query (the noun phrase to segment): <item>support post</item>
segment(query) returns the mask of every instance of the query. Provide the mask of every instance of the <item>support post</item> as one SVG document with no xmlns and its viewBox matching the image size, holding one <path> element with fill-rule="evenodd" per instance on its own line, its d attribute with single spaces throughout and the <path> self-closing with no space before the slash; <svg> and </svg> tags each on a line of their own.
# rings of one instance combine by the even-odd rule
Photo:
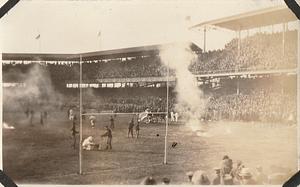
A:
<svg viewBox="0 0 300 187">
<path fill-rule="evenodd" d="M 272 24 L 271 26 L 272 34 L 274 34 L 274 25 Z"/>
<path fill-rule="evenodd" d="M 239 95 L 240 93 L 240 85 L 239 78 L 237 76 L 237 80 L 236 84 L 237 82 L 237 87 L 236 94 Z"/>
<path fill-rule="evenodd" d="M 284 58 L 285 54 L 285 31 L 286 23 L 283 23 L 282 26 L 283 26 L 282 30 L 283 28 L 282 33 L 282 55 Z"/>
<path fill-rule="evenodd" d="M 168 120 L 169 108 L 169 62 L 168 60 L 167 73 L 167 90 L 165 91 L 167 91 L 166 95 L 167 93 L 166 103 L 167 101 L 166 106 L 166 113 L 167 111 L 166 117 L 166 121 L 165 136 L 165 140 L 164 155 L 164 159 L 163 163 L 166 164 L 167 164 L 167 145 L 168 129 L 168 122 L 169 118 Z"/>
<path fill-rule="evenodd" d="M 203 42 L 204 40 L 203 46 L 203 50 L 205 54 L 206 50 L 206 26 L 204 26 L 204 39 Z"/>
<path fill-rule="evenodd" d="M 79 131 L 80 135 L 79 146 L 79 173 L 81 176 L 82 172 L 82 145 L 81 147 L 82 143 L 82 55 L 80 55 L 80 59 L 79 63 L 80 67 L 80 73 L 79 90 L 80 103 L 79 106 L 79 113 L 80 127 Z"/>
<path fill-rule="evenodd" d="M 238 33 L 238 42 L 237 57 L 236 61 L 237 63 L 235 64 L 238 64 L 238 63 L 240 59 L 240 55 L 241 41 L 241 31 L 239 28 L 237 35 Z M 238 66 L 236 65 L 235 68 L 235 72 L 239 71 L 238 70 Z"/>
<path fill-rule="evenodd" d="M 240 56 L 241 44 L 241 30 L 239 30 L 238 33 L 238 58 Z"/>
</svg>

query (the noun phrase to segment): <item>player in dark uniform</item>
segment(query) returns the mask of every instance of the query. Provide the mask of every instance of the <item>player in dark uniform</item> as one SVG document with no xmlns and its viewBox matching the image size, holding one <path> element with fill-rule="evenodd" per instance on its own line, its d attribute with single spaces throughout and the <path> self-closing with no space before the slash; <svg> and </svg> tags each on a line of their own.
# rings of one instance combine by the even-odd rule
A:
<svg viewBox="0 0 300 187">
<path fill-rule="evenodd" d="M 114 129 L 114 120 L 113 116 L 111 116 L 110 121 L 110 129 Z"/>
<path fill-rule="evenodd" d="M 108 149 L 112 149 L 112 130 L 107 126 L 105 126 L 106 132 L 102 135 L 100 136 L 103 137 L 107 137 L 107 141 L 106 150 Z"/>
<path fill-rule="evenodd" d="M 130 123 L 129 122 L 128 133 L 128 137 L 129 139 L 129 135 L 130 133 L 133 139 L 133 130 L 134 124 L 134 120 L 133 117 Z"/>
<path fill-rule="evenodd" d="M 26 118 L 29 118 L 29 114 L 30 112 L 28 107 L 25 112 L 26 116 Z"/>
<path fill-rule="evenodd" d="M 34 113 L 34 112 L 31 108 L 30 113 L 30 125 L 33 125 Z"/>
<path fill-rule="evenodd" d="M 74 116 L 72 125 L 72 129 L 71 129 L 73 140 L 74 140 L 73 145 L 72 145 L 75 150 L 76 140 L 76 134 L 80 132 L 76 131 L 76 120 L 77 120 L 76 116 Z"/>
<path fill-rule="evenodd" d="M 45 111 L 44 110 L 43 115 L 45 123 L 47 122 L 48 113 L 49 112 Z"/>
<path fill-rule="evenodd" d="M 135 128 L 136 131 L 136 135 L 138 139 L 139 137 L 140 125 L 140 121 L 138 120 L 137 119 L 137 124 Z"/>
<path fill-rule="evenodd" d="M 44 123 L 44 114 L 41 110 L 40 115 L 40 123 L 43 127 Z"/>
</svg>

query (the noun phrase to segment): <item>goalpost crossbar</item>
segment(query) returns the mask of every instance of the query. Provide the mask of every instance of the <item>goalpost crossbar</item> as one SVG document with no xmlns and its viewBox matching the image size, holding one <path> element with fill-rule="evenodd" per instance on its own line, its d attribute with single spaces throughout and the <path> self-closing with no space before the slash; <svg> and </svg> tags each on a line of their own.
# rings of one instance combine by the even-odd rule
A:
<svg viewBox="0 0 300 187">
<path fill-rule="evenodd" d="M 144 112 L 140 112 L 126 113 L 115 113 L 102 112 L 98 113 L 85 113 L 81 114 L 82 116 L 86 116 L 95 115 L 93 116 L 102 115 L 135 115 L 143 113 Z M 146 114 L 167 114 L 167 112 L 149 112 Z"/>
</svg>

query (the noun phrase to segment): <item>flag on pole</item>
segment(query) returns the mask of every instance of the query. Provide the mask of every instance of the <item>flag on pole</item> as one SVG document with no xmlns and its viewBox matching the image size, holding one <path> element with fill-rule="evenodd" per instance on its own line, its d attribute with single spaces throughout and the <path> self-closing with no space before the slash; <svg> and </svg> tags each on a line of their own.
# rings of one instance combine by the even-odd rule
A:
<svg viewBox="0 0 300 187">
<path fill-rule="evenodd" d="M 35 38 L 35 39 L 39 39 L 40 38 L 40 34 L 38 34 Z"/>
</svg>

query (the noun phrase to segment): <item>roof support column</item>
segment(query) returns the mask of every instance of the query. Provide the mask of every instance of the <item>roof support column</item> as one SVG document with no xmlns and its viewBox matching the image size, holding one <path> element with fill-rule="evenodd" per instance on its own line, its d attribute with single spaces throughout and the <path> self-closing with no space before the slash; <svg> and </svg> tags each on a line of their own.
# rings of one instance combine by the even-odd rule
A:
<svg viewBox="0 0 300 187">
<path fill-rule="evenodd" d="M 204 30 L 203 31 L 204 35 L 203 46 L 203 50 L 205 54 L 206 50 L 206 26 L 204 26 Z"/>
<path fill-rule="evenodd" d="M 241 30 L 239 30 L 238 33 L 238 58 L 240 56 L 241 44 Z"/>
<path fill-rule="evenodd" d="M 285 54 L 285 37 L 286 23 L 283 23 L 282 26 L 283 26 L 282 35 L 282 55 L 284 58 Z"/>
<path fill-rule="evenodd" d="M 239 77 L 237 77 L 236 80 L 236 84 L 237 88 L 236 86 L 237 90 L 236 88 L 236 94 L 239 95 L 240 93 L 240 86 Z"/>
<path fill-rule="evenodd" d="M 241 42 L 241 30 L 239 29 L 237 34 L 238 36 L 237 35 L 238 39 L 237 54 L 236 62 L 238 62 L 235 64 L 238 64 L 238 63 L 240 60 L 240 56 Z M 239 71 L 238 70 L 238 66 L 236 65 L 235 68 L 235 72 Z"/>
</svg>

